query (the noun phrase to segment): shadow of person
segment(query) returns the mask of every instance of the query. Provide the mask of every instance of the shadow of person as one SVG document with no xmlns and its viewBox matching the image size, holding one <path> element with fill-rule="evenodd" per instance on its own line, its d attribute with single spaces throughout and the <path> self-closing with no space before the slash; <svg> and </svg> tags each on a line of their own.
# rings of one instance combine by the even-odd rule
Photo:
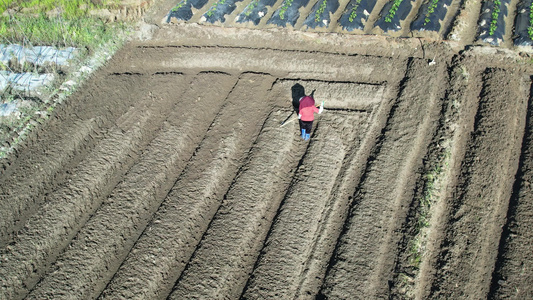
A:
<svg viewBox="0 0 533 300">
<path fill-rule="evenodd" d="M 296 84 L 292 86 L 291 91 L 292 89 L 292 102 L 293 108 L 297 115 L 299 112 L 299 102 L 300 98 L 306 96 L 304 87 L 301 84 L 297 83 Z"/>
</svg>

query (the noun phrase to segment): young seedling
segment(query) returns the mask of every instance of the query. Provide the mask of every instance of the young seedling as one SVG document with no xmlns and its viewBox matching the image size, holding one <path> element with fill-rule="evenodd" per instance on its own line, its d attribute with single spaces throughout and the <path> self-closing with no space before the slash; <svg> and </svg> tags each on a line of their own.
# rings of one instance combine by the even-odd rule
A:
<svg viewBox="0 0 533 300">
<path fill-rule="evenodd" d="M 351 12 L 349 18 L 349 22 L 353 22 L 357 16 L 357 10 L 362 0 L 357 0 L 351 10 Z"/>
<path fill-rule="evenodd" d="M 317 10 L 315 14 L 315 22 L 317 23 L 321 21 L 321 16 L 325 9 L 327 5 L 327 0 L 323 0 L 320 6 Z"/>
<path fill-rule="evenodd" d="M 500 11 L 501 11 L 500 7 L 501 5 L 501 1 L 499 0 L 494 0 L 494 8 L 491 15 L 491 21 L 489 31 L 489 35 L 492 36 L 495 32 L 497 28 L 497 24 Z"/>
<path fill-rule="evenodd" d="M 438 4 L 439 0 L 431 0 L 431 3 L 426 14 L 425 13 L 424 26 L 428 24 L 430 21 L 430 17 L 434 12 Z"/>
<path fill-rule="evenodd" d="M 399 7 L 403 1 L 404 0 L 394 0 L 394 2 L 392 6 L 389 11 L 389 12 L 385 18 L 385 22 L 390 23 L 394 17 Z"/>
</svg>

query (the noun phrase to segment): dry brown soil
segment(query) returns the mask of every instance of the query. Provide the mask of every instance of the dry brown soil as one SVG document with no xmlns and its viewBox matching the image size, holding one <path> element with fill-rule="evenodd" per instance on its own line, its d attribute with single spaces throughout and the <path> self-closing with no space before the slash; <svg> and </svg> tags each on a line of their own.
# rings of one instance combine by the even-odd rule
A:
<svg viewBox="0 0 533 300">
<path fill-rule="evenodd" d="M 531 299 L 533 295 L 533 148 L 530 104 L 533 69 L 525 55 L 514 50 L 464 45 L 416 38 L 400 39 L 382 36 L 307 32 L 274 28 L 260 30 L 191 24 L 161 25 L 163 7 L 145 18 L 160 26 L 151 40 L 129 42 L 25 142 L 0 172 L 0 299 L 488 299 Z M 280 123 L 292 115 L 292 88 L 299 84 L 325 104 L 325 112 L 317 116 L 310 141 L 299 138 L 297 122 Z"/>
</svg>

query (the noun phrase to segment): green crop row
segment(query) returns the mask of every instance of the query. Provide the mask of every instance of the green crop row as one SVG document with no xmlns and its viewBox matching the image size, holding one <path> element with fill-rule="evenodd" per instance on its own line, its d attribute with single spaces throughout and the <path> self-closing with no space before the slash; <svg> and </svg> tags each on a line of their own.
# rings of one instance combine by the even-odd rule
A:
<svg viewBox="0 0 533 300">
<path fill-rule="evenodd" d="M 317 10 L 315 14 L 315 22 L 317 22 L 317 23 L 321 21 L 321 16 L 325 9 L 327 5 L 327 0 L 323 0 L 320 6 Z"/>
<path fill-rule="evenodd" d="M 218 6 L 225 4 L 226 0 L 219 0 L 211 6 L 211 7 L 206 14 L 206 15 L 210 17 L 211 16 L 215 13 L 218 8 Z"/>
<path fill-rule="evenodd" d="M 430 21 L 430 17 L 434 12 L 438 4 L 439 0 L 431 0 L 431 3 L 426 14 L 425 13 L 424 26 L 428 24 Z"/>
<path fill-rule="evenodd" d="M 284 0 L 282 7 L 280 9 L 280 14 L 279 12 L 280 19 L 284 20 L 284 16 L 286 11 L 292 4 L 293 0 Z"/>
<path fill-rule="evenodd" d="M 500 6 L 501 8 L 501 1 L 499 0 L 494 0 L 494 8 L 491 15 L 491 21 L 489 31 L 489 35 L 493 35 L 497 28 L 497 23 L 500 11 L 501 11 Z"/>
<path fill-rule="evenodd" d="M 19 0 L 2 0 L 0 4 L 0 15 L 4 13 L 7 9 L 12 8 L 31 14 L 47 13 L 57 9 L 64 18 L 76 18 L 86 16 L 88 15 L 89 11 L 96 9 L 103 8 L 116 7 L 120 1 L 116 0 L 25 0 L 27 1 Z"/>
<path fill-rule="evenodd" d="M 356 0 L 355 4 L 354 5 L 351 10 L 351 13 L 349 17 L 349 22 L 353 22 L 357 16 L 357 10 L 362 0 Z"/>
<path fill-rule="evenodd" d="M 529 27 L 527 28 L 527 32 L 528 34 L 530 39 L 533 39 L 533 4 L 532 2 L 530 7 L 529 5 Z"/>
<path fill-rule="evenodd" d="M 174 8 L 171 9 L 172 12 L 176 12 L 177 11 L 182 7 L 187 4 L 188 0 L 184 0 L 177 4 Z"/>
<path fill-rule="evenodd" d="M 250 16 L 253 11 L 253 10 L 258 4 L 259 0 L 253 0 L 248 6 L 246 9 L 245 16 Z"/>
<path fill-rule="evenodd" d="M 396 13 L 399 8 L 400 4 L 404 1 L 402 0 L 394 0 L 394 2 L 388 13 L 388 14 L 385 18 L 385 22 L 390 23 L 394 17 Z"/>
</svg>

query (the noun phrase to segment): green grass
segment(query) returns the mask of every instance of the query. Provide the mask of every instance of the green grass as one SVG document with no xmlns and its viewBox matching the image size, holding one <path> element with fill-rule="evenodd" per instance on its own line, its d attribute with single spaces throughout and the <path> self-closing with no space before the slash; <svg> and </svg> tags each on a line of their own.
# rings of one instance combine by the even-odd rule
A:
<svg viewBox="0 0 533 300">
<path fill-rule="evenodd" d="M 28 64 L 20 65 L 16 63 L 0 64 L 0 69 L 16 73 L 23 72 L 41 73 L 46 72 L 56 72 L 56 81 L 44 88 L 45 93 L 37 99 L 28 97 L 25 93 L 17 91 L 9 87 L 0 92 L 1 103 L 17 100 L 35 100 L 31 107 L 19 110 L 19 117 L 9 118 L 1 118 L 0 123 L 0 159 L 4 157 L 19 143 L 35 124 L 33 120 L 47 118 L 57 104 L 74 91 L 77 87 L 89 75 L 82 72 L 76 72 L 83 64 L 93 68 L 98 67 L 124 43 L 130 25 L 122 22 L 109 22 L 91 13 L 98 9 L 119 7 L 119 0 L 0 0 L 0 43 L 5 45 L 16 44 L 29 48 L 36 46 L 75 47 L 81 50 L 69 70 L 45 69 Z M 66 79 L 76 82 L 75 86 L 66 90 L 59 89 L 60 83 Z M 37 117 L 36 112 L 44 113 Z"/>
<path fill-rule="evenodd" d="M 87 0 L 30 0 L 26 1 L 18 0 L 0 0 L 0 43 L 7 44 L 40 45 L 48 45 L 60 47 L 67 46 L 93 48 L 113 37 L 117 28 L 116 24 L 112 26 L 106 23 L 101 19 L 90 14 L 92 9 L 113 7 L 117 5 L 117 0 L 103 0 L 100 4 Z M 3 13 L 10 8 L 9 13 Z"/>
</svg>

